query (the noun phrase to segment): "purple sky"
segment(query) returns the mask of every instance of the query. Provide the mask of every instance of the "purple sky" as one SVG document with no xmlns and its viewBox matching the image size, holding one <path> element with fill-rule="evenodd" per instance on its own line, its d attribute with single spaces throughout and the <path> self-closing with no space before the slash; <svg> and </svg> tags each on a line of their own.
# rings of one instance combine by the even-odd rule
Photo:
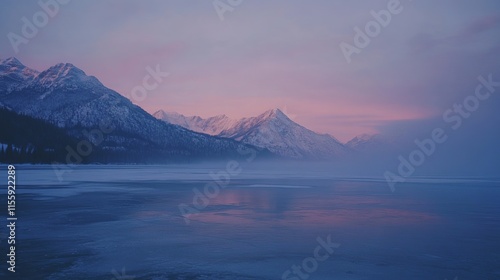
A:
<svg viewBox="0 0 500 280">
<path fill-rule="evenodd" d="M 26 65 L 41 70 L 60 62 L 69 62 L 97 77 L 107 86 L 130 98 L 131 89 L 142 84 L 148 66 L 154 68 L 158 66 L 171 74 L 156 89 L 149 92 L 145 101 L 133 101 L 151 113 L 159 109 L 206 117 L 222 113 L 235 118 L 257 115 L 270 108 L 282 108 L 299 123 L 318 132 L 331 134 L 344 141 L 360 133 L 374 133 L 401 121 L 420 120 L 439 116 L 451 105 L 473 91 L 477 76 L 499 71 L 500 47 L 500 1 L 470 1 L 466 0 L 418 1 L 401 0 L 402 12 L 391 17 L 391 22 L 359 53 L 351 56 L 352 62 L 348 63 L 339 46 L 343 42 L 354 44 L 354 27 L 364 28 L 373 18 L 369 11 L 387 9 L 388 0 L 361 1 L 245 0 L 231 12 L 226 12 L 222 22 L 211 1 L 105 1 L 101 0 L 73 1 L 60 7 L 59 11 L 28 43 L 19 45 L 19 53 L 15 52 L 7 36 L 11 32 L 21 35 L 22 17 L 32 18 L 35 13 L 42 10 L 36 1 L 3 0 L 0 11 L 0 58 L 16 56 Z"/>
</svg>

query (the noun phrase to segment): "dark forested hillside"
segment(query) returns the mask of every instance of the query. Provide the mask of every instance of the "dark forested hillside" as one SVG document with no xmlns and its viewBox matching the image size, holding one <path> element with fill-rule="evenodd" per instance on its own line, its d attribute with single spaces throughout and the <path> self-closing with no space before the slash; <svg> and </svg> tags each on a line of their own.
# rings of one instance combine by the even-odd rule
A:
<svg viewBox="0 0 500 280">
<path fill-rule="evenodd" d="M 12 163 L 24 162 L 39 163 L 48 163 L 54 161 L 64 161 L 67 152 L 64 148 L 69 145 L 73 145 L 78 141 L 74 138 L 68 136 L 64 130 L 46 122 L 27 116 L 18 114 L 5 108 L 0 108 L 0 161 Z"/>
</svg>

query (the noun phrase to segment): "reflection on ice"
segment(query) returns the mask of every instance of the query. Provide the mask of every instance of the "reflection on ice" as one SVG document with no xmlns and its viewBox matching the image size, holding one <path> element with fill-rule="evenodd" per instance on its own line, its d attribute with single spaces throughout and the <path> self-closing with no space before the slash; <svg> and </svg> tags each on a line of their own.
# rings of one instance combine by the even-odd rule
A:
<svg viewBox="0 0 500 280">
<path fill-rule="evenodd" d="M 246 175 L 235 178 L 197 214 L 190 215 L 191 225 L 186 225 L 178 207 L 182 203 L 192 203 L 193 189 L 202 187 L 210 181 L 209 170 L 177 167 L 103 167 L 81 166 L 70 175 L 68 181 L 60 182 L 52 176 L 50 167 L 23 167 L 19 171 L 19 208 L 22 213 L 22 226 L 19 230 L 20 257 L 19 272 L 26 279 L 112 279 L 111 271 L 126 268 L 127 274 L 142 279 L 279 279 L 284 271 L 311 255 L 318 236 L 332 236 L 332 241 L 343 245 L 313 273 L 310 279 L 442 279 L 458 274 L 460 279 L 497 279 L 500 275 L 497 265 L 500 249 L 500 186 L 496 182 L 457 180 L 428 183 L 424 182 L 401 184 L 395 194 L 389 191 L 386 184 L 377 180 L 329 178 L 327 174 L 300 176 L 298 172 L 273 177 L 255 170 L 246 170 Z"/>
</svg>

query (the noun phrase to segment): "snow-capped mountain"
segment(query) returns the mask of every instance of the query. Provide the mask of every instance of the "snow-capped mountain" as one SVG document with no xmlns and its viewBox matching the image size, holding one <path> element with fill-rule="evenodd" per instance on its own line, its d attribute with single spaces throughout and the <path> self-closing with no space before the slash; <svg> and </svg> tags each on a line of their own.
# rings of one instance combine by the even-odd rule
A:
<svg viewBox="0 0 500 280">
<path fill-rule="evenodd" d="M 378 134 L 362 134 L 355 137 L 346 143 L 345 146 L 349 148 L 354 151 L 364 152 L 376 150 L 386 146 L 388 142 L 382 135 Z"/>
<path fill-rule="evenodd" d="M 283 112 L 278 109 L 272 109 L 256 117 L 244 118 L 240 120 L 232 120 L 223 115 L 205 119 L 198 117 L 186 117 L 176 113 L 166 113 L 162 111 L 158 111 L 154 115 L 158 118 L 170 123 L 176 124 L 197 131 L 222 137 L 229 138 L 259 147 L 265 148 L 276 154 L 286 157 L 299 159 L 303 158 L 324 159 L 329 159 L 336 158 L 345 154 L 348 150 L 346 147 L 333 137 L 327 134 L 318 134 L 290 120 Z"/>
<path fill-rule="evenodd" d="M 104 86 L 93 76 L 88 76 L 80 69 L 69 63 L 60 63 L 38 74 L 35 78 L 33 82 L 44 89 L 48 92 L 59 90 L 67 90 L 86 89 L 101 88 Z"/>
<path fill-rule="evenodd" d="M 0 102 L 18 113 L 30 116 L 47 121 L 59 127 L 67 129 L 72 135 L 79 137 L 87 137 L 83 131 L 103 127 L 111 127 L 111 131 L 104 133 L 105 139 L 101 141 L 100 147 L 105 149 L 126 151 L 133 149 L 142 151 L 153 149 L 160 150 L 168 155 L 197 156 L 217 156 L 238 155 L 237 150 L 242 144 L 232 140 L 219 138 L 193 132 L 178 126 L 170 125 L 158 120 L 138 106 L 134 105 L 127 99 L 111 89 L 107 88 L 94 77 L 86 75 L 85 72 L 71 64 L 58 64 L 42 72 L 35 71 L 23 65 L 16 58 L 10 58 L 0 62 Z M 97 143 L 99 139 L 90 136 L 90 141 Z"/>
<path fill-rule="evenodd" d="M 283 112 L 278 109 L 272 109 L 256 117 L 245 118 L 234 124 L 232 128 L 222 131 L 218 136 L 230 138 L 260 147 L 266 148 L 275 153 L 286 157 L 299 158 L 332 159 L 343 155 L 348 151 L 340 142 L 333 137 L 327 134 L 318 134 L 290 120 Z"/>
<path fill-rule="evenodd" d="M 185 116 L 181 114 L 174 112 L 167 112 L 160 110 L 153 114 L 154 117 L 165 122 L 181 126 L 190 130 L 211 135 L 219 135 L 223 131 L 229 129 L 235 125 L 236 121 L 229 118 L 225 115 L 220 115 L 204 119 L 198 116 Z"/>
<path fill-rule="evenodd" d="M 20 61 L 15 58 L 11 57 L 4 60 L 0 60 L 0 94 L 7 94 L 13 91 L 18 90 L 23 87 L 32 82 L 32 80 L 40 73 L 33 69 L 27 67 L 23 65 Z"/>
</svg>

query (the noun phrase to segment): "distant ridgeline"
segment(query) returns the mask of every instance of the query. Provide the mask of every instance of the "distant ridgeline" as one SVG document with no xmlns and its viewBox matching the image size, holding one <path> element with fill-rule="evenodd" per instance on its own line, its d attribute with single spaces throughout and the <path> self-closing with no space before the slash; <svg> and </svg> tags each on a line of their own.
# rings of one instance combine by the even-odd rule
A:
<svg viewBox="0 0 500 280">
<path fill-rule="evenodd" d="M 0 59 L 0 108 L 3 108 L 1 118 L 0 161 L 11 163 L 21 162 L 70 164 L 89 163 L 136 163 L 143 164 L 156 163 L 191 162 L 199 160 L 246 159 L 258 154 L 258 160 L 274 158 L 301 160 L 342 160 L 346 157 L 363 151 L 362 147 L 377 151 L 380 142 L 370 137 L 355 138 L 346 145 L 330 135 L 317 133 L 295 122 L 277 108 L 265 112 L 255 117 L 232 120 L 225 116 L 218 116 L 206 119 L 185 116 L 159 111 L 153 116 L 117 92 L 106 87 L 95 77 L 87 75 L 84 71 L 69 63 L 60 63 L 40 72 L 24 65 L 15 58 Z"/>
</svg>

